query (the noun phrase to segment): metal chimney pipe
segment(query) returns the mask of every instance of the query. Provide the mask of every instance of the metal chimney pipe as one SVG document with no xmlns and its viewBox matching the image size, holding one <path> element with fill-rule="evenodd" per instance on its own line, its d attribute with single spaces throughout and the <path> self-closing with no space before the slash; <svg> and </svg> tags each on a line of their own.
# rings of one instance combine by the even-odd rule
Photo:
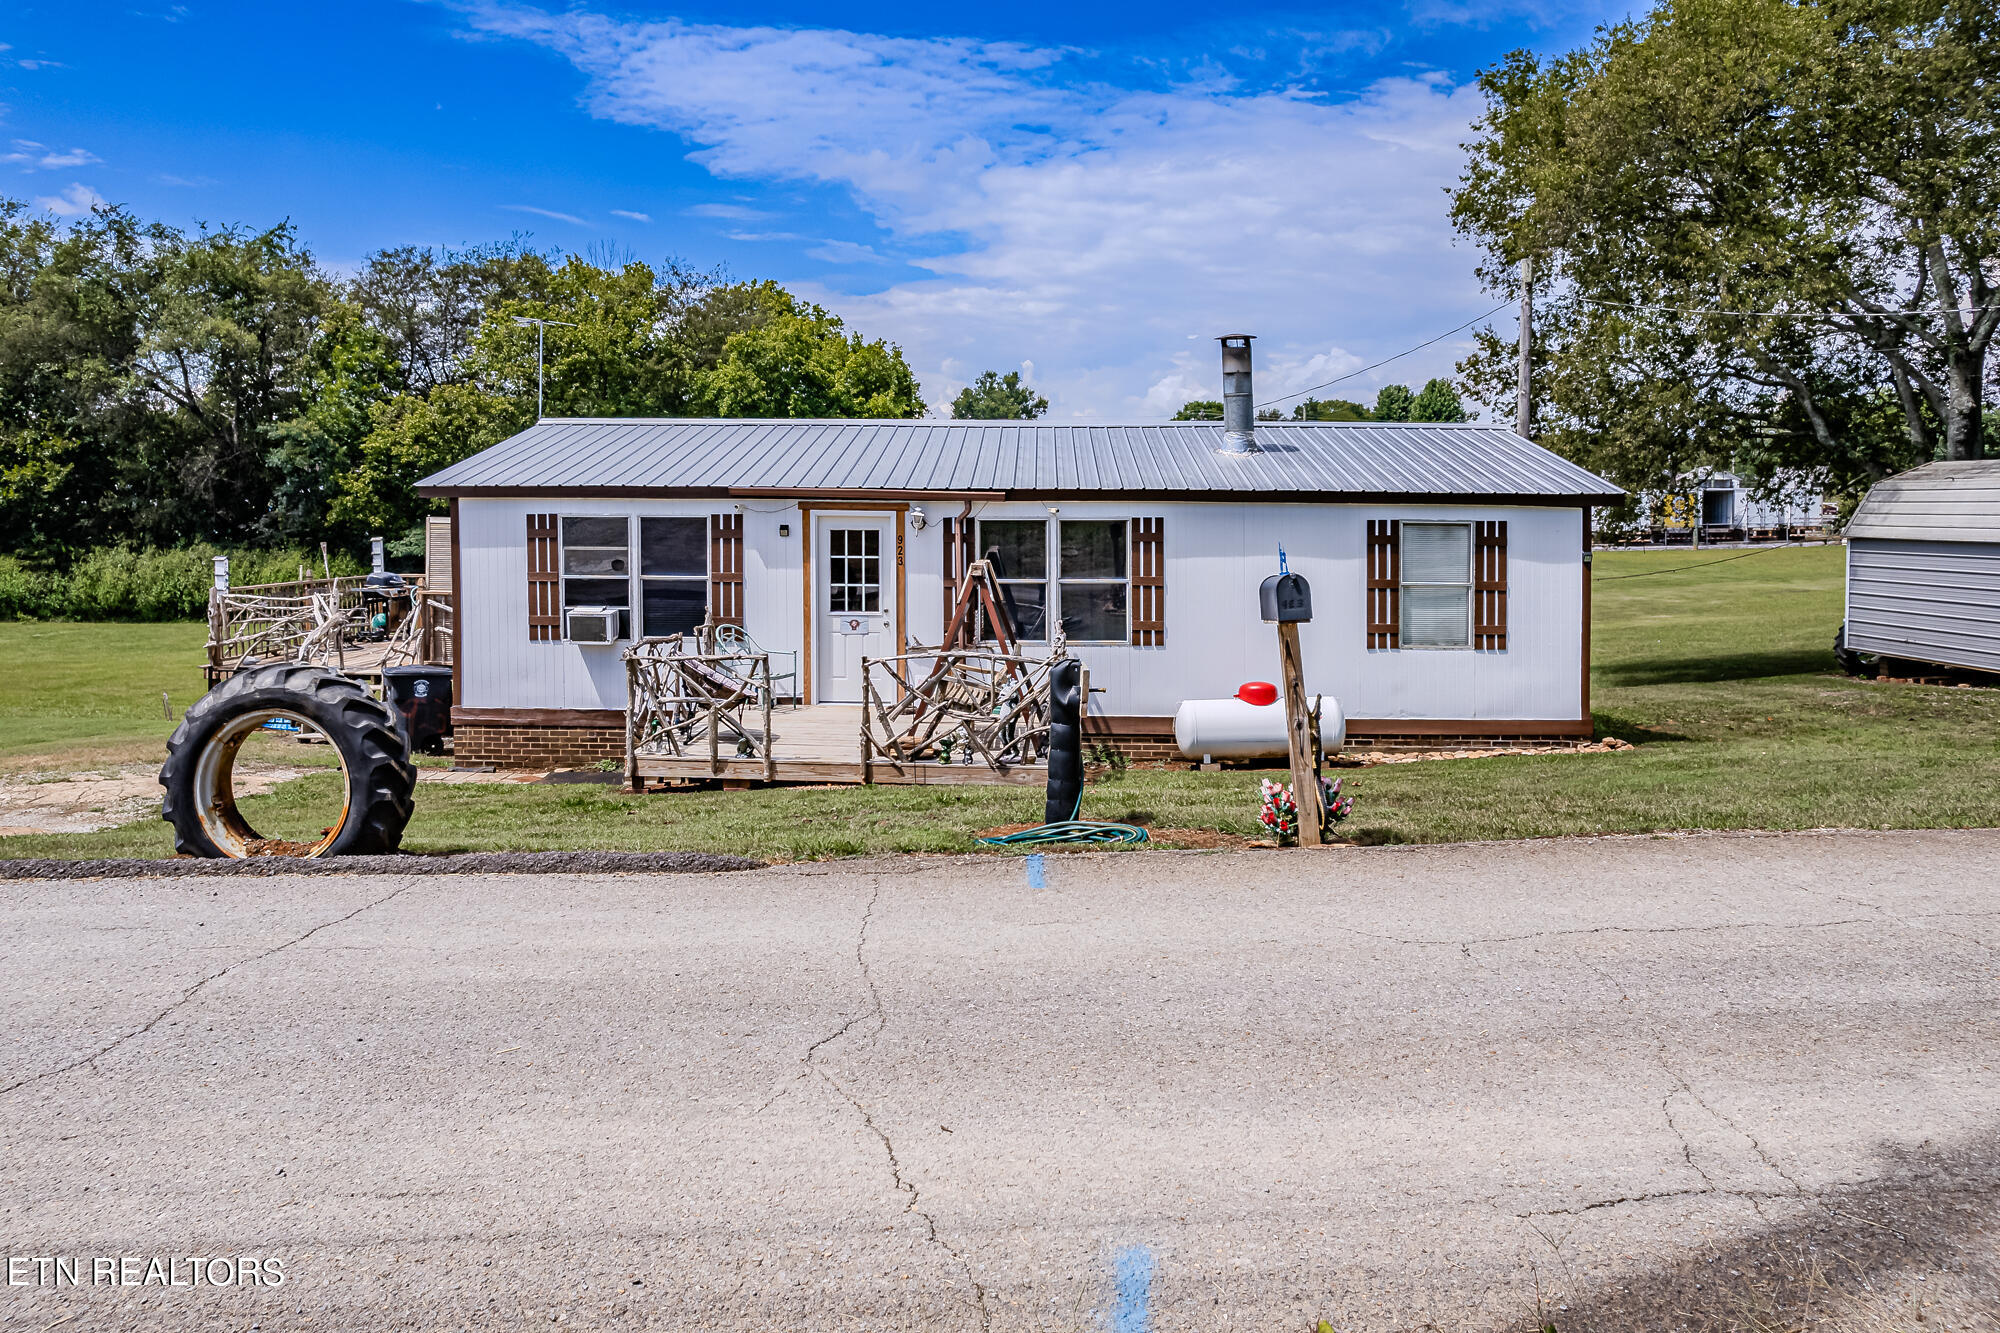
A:
<svg viewBox="0 0 2000 1333">
<path fill-rule="evenodd" d="M 1256 453 L 1251 343 L 1255 335 L 1237 334 L 1221 336 L 1223 375 L 1223 410 L 1224 440 L 1222 452 L 1232 454 Z"/>
</svg>

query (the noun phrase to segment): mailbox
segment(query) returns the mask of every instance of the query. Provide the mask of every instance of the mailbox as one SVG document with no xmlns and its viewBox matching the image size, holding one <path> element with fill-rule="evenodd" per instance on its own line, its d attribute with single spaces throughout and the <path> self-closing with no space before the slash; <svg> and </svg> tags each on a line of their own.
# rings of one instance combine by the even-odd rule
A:
<svg viewBox="0 0 2000 1333">
<path fill-rule="evenodd" d="M 1312 619 L 1311 597 L 1308 583 L 1302 576 L 1288 572 L 1271 576 L 1264 580 L 1260 588 L 1261 618 L 1267 623 L 1305 623 Z"/>
</svg>

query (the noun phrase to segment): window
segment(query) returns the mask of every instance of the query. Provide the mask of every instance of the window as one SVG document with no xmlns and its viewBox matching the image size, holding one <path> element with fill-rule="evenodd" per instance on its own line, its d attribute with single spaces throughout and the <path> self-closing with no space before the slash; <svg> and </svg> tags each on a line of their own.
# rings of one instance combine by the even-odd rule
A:
<svg viewBox="0 0 2000 1333">
<path fill-rule="evenodd" d="M 1129 642 L 1126 522 L 1122 521 L 1062 521 L 1059 525 L 1059 604 L 1062 629 L 1069 640 L 1080 642 Z"/>
<path fill-rule="evenodd" d="M 882 591 L 880 531 L 873 528 L 836 528 L 829 531 L 828 610 L 834 613 L 879 612 Z"/>
<path fill-rule="evenodd" d="M 1001 599 L 1021 641 L 1042 642 L 1048 638 L 1048 589 L 1047 522 L 1040 520 L 1020 521 L 996 520 L 979 522 L 979 556 L 991 565 L 1000 588 Z M 989 641 L 993 636 L 982 614 L 980 626 L 980 639 Z"/>
<path fill-rule="evenodd" d="M 1462 648 L 1470 646 L 1471 564 L 1471 528 L 1469 524 L 1401 523 L 1401 565 L 1400 646 Z"/>
<path fill-rule="evenodd" d="M 708 519 L 704 517 L 644 517 L 639 520 L 642 634 L 656 637 L 691 631 L 701 625 L 707 613 L 708 585 Z"/>
<path fill-rule="evenodd" d="M 561 519 L 563 609 L 579 606 L 607 606 L 621 609 L 619 638 L 630 638 L 630 575 L 629 520 L 622 517 L 565 517 Z"/>
</svg>

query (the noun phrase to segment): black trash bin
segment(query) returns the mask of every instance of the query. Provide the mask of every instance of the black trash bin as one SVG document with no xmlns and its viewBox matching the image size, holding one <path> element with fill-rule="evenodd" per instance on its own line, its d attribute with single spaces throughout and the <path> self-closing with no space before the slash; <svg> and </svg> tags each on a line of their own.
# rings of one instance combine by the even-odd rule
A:
<svg viewBox="0 0 2000 1333">
<path fill-rule="evenodd" d="M 450 667 L 407 665 L 384 668 L 384 699 L 399 718 L 398 724 L 412 753 L 442 754 L 443 738 L 451 733 L 452 671 Z"/>
</svg>

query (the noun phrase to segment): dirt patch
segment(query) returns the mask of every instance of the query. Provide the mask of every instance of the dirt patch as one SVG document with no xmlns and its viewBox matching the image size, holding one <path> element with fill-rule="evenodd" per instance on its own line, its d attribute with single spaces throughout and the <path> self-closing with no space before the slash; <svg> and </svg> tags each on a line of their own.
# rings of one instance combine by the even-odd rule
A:
<svg viewBox="0 0 2000 1333">
<path fill-rule="evenodd" d="M 1328 760 L 1327 767 L 1364 767 L 1440 760 L 1542 755 L 1598 754 L 1627 752 L 1636 748 L 1633 743 L 1616 738 L 1580 744 L 1557 744 L 1537 746 L 1516 746 L 1468 749 L 1350 751 Z"/>
<path fill-rule="evenodd" d="M 158 814 L 162 797 L 157 768 L 133 766 L 110 773 L 36 774 L 0 779 L 0 836 L 34 834 L 94 832 Z M 310 771 L 276 766 L 247 766 L 237 771 L 238 792 L 245 795 L 258 795 Z"/>
</svg>

